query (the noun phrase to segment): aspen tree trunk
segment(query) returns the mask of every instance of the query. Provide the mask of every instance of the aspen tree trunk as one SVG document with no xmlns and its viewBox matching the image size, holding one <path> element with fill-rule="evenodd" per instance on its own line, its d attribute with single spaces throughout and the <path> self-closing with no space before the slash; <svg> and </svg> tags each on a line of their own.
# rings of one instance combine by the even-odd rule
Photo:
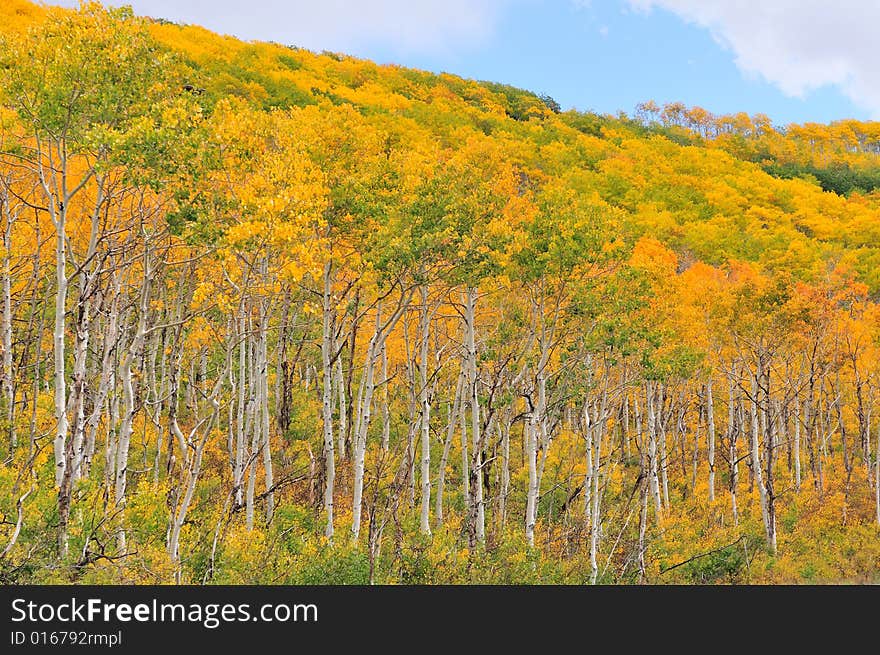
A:
<svg viewBox="0 0 880 655">
<path fill-rule="evenodd" d="M 821 457 L 827 459 L 833 450 L 832 427 L 832 412 L 830 396 L 829 392 L 825 387 L 825 380 L 823 376 L 820 387 L 821 401 L 819 405 L 819 421 L 821 428 L 820 453 Z"/>
<path fill-rule="evenodd" d="M 535 547 L 535 531 L 538 489 L 537 464 L 537 447 L 536 443 L 537 423 L 536 409 L 532 406 L 528 412 L 524 429 L 526 440 L 526 455 L 528 462 L 528 481 L 526 515 L 526 537 L 529 547 Z M 528 398 L 530 405 L 532 400 Z"/>
<path fill-rule="evenodd" d="M 334 370 L 335 384 L 338 396 L 339 428 L 337 439 L 337 451 L 340 461 L 344 459 L 346 455 L 346 433 L 344 427 L 347 423 L 347 405 L 346 392 L 343 374 L 343 359 L 341 353 L 337 358 Z M 337 344 L 337 351 L 339 350 Z"/>
<path fill-rule="evenodd" d="M 237 393 L 236 404 L 236 428 L 235 455 L 233 473 L 233 490 L 235 507 L 239 508 L 244 507 L 244 476 L 246 441 L 245 413 L 246 409 L 246 393 L 248 380 L 247 371 L 247 350 L 246 325 L 242 300 L 236 322 L 237 324 L 236 336 L 238 340 L 238 374 L 233 393 Z"/>
<path fill-rule="evenodd" d="M 854 373 L 854 383 L 856 395 L 856 412 L 859 424 L 859 447 L 862 457 L 862 463 L 865 468 L 869 481 L 871 476 L 870 455 L 870 428 L 864 400 L 863 388 L 864 384 L 857 363 L 857 358 L 853 356 L 852 366 Z"/>
<path fill-rule="evenodd" d="M 456 384 L 456 388 L 453 401 L 449 408 L 446 437 L 439 467 L 436 497 L 435 500 L 435 520 L 437 528 L 443 527 L 444 516 L 443 512 L 444 504 L 444 497 L 446 473 L 446 469 L 459 415 L 462 396 L 463 376 L 459 374 Z"/>
<path fill-rule="evenodd" d="M 657 390 L 658 394 L 657 401 L 657 406 L 655 409 L 655 420 L 659 427 L 661 452 L 660 455 L 660 475 L 662 486 L 662 496 L 664 508 L 669 508 L 668 473 L 667 424 L 669 415 L 664 416 L 665 390 L 662 383 L 658 383 Z M 673 409 L 670 407 L 670 414 Z"/>
<path fill-rule="evenodd" d="M 600 466 L 602 434 L 600 425 L 595 425 L 592 431 L 590 448 L 593 452 L 592 460 L 591 487 L 591 498 L 592 504 L 590 534 L 590 552 L 591 584 L 596 584 L 598 575 L 598 564 L 597 559 L 599 542 L 601 531 L 600 500 Z"/>
<path fill-rule="evenodd" d="M 266 491 L 266 518 L 267 526 L 272 520 L 275 506 L 273 465 L 271 447 L 268 377 L 268 310 L 265 300 L 261 300 L 259 308 L 260 312 L 259 322 L 260 324 L 258 349 L 260 370 L 258 374 L 259 396 L 260 400 L 259 407 L 262 440 L 261 447 L 263 456 L 264 476 Z M 263 272 L 265 276 L 267 265 L 264 259 L 263 266 Z"/>
<path fill-rule="evenodd" d="M 849 446 L 849 442 L 845 424 L 842 417 L 840 380 L 838 371 L 838 376 L 833 388 L 835 396 L 834 404 L 838 432 L 841 437 L 841 442 L 844 466 L 847 475 L 846 482 L 846 487 L 848 488 L 853 468 L 852 459 L 852 453 Z"/>
<path fill-rule="evenodd" d="M 775 429 L 774 434 L 776 434 L 774 460 L 778 462 L 779 456 L 779 448 L 785 445 L 785 452 L 786 466 L 790 476 L 792 472 L 792 456 L 789 421 L 788 399 L 783 400 L 778 400 L 774 403 L 775 413 Z"/>
<path fill-rule="evenodd" d="M 282 437 L 288 428 L 282 417 L 284 411 L 285 395 L 285 385 L 287 374 L 287 352 L 290 330 L 290 323 L 296 323 L 297 318 L 295 310 L 291 320 L 291 300 L 289 290 L 284 287 L 282 298 L 282 308 L 278 327 L 274 358 L 275 380 L 273 392 L 275 400 L 275 415 L 276 425 Z"/>
<path fill-rule="evenodd" d="M 75 331 L 73 377 L 72 394 L 68 401 L 74 417 L 72 456 L 68 462 L 70 466 L 70 486 L 80 478 L 83 446 L 85 439 L 85 420 L 84 407 L 86 388 L 87 357 L 91 333 L 92 307 L 91 299 L 99 272 L 94 261 L 97 250 L 101 212 L 104 201 L 102 186 L 99 182 L 95 204 L 91 217 L 91 225 L 88 246 L 80 273 L 80 290 L 75 307 L 76 324 Z M 66 489 L 67 494 L 71 489 Z"/>
<path fill-rule="evenodd" d="M 650 380 L 646 384 L 646 400 L 648 439 L 648 459 L 651 495 L 653 496 L 656 521 L 661 521 L 663 510 L 658 470 L 657 451 L 657 418 L 654 404 L 655 400 L 654 387 Z"/>
<path fill-rule="evenodd" d="M 413 507 L 415 503 L 415 479 L 416 457 L 415 451 L 416 435 L 419 429 L 420 415 L 418 399 L 418 393 L 415 369 L 414 355 L 411 348 L 412 344 L 409 334 L 409 321 L 404 321 L 402 328 L 405 360 L 404 367 L 407 402 L 407 434 L 405 444 L 404 458 L 402 464 L 405 471 L 404 480 L 406 484 L 406 499 L 408 507 Z"/>
<path fill-rule="evenodd" d="M 156 345 L 161 351 L 159 366 L 159 372 L 158 387 L 154 394 L 153 401 L 156 406 L 156 411 L 154 422 L 157 432 L 156 450 L 153 467 L 154 471 L 154 484 L 158 484 L 160 478 L 162 450 L 164 444 L 165 428 L 162 417 L 165 412 L 166 397 L 165 392 L 167 377 L 167 342 L 168 334 L 166 329 L 161 329 L 161 338 L 156 339 Z M 232 406 L 230 402 L 230 411 Z"/>
<path fill-rule="evenodd" d="M 638 540 L 638 551 L 639 581 L 643 584 L 646 580 L 646 563 L 645 559 L 648 510 L 649 498 L 648 483 L 648 479 L 650 475 L 649 468 L 645 459 L 645 445 L 643 436 L 640 432 L 640 467 L 639 498 L 640 506 Z"/>
<path fill-rule="evenodd" d="M 229 396 L 230 400 L 227 406 L 227 448 L 232 479 L 232 486 L 230 495 L 233 511 L 238 509 L 239 505 L 236 501 L 236 474 L 237 426 L 236 421 L 237 401 L 237 386 L 234 367 L 230 364 L 228 373 L 229 389 Z M 237 332 L 236 325 L 236 317 L 230 316 L 227 325 L 227 332 L 230 338 L 229 355 L 231 363 L 232 354 L 235 350 L 234 336 Z"/>
<path fill-rule="evenodd" d="M 66 409 L 65 342 L 66 318 L 66 309 L 68 282 L 66 267 L 66 219 L 67 209 L 64 205 L 56 213 L 54 202 L 50 199 L 50 212 L 56 231 L 56 246 L 55 250 L 56 264 L 55 320 L 53 334 L 54 366 L 54 394 L 56 429 L 54 443 L 55 467 L 55 485 L 61 487 L 66 467 L 65 451 L 69 425 Z M 67 552 L 66 524 L 63 535 L 59 534 L 59 551 L 64 558 Z"/>
<path fill-rule="evenodd" d="M 420 389 L 419 398 L 421 410 L 421 460 L 420 475 L 421 489 L 420 530 L 421 534 L 430 534 L 429 514 L 430 504 L 430 413 L 431 406 L 430 399 L 428 362 L 431 316 L 428 305 L 428 287 L 423 284 L 420 288 L 421 312 L 421 336 L 419 365 L 420 371 Z"/>
<path fill-rule="evenodd" d="M 367 434 L 371 417 L 372 400 L 374 389 L 374 369 L 379 353 L 380 346 L 377 342 L 381 337 L 382 308 L 380 302 L 376 307 L 375 331 L 369 343 L 365 360 L 363 376 L 363 386 L 364 392 L 359 404 L 353 443 L 353 495 L 352 538 L 354 542 L 358 540 L 361 521 L 365 458 Z"/>
<path fill-rule="evenodd" d="M 35 340 L 34 351 L 33 380 L 32 390 L 33 398 L 36 399 L 39 395 L 42 376 L 41 370 L 42 352 L 42 339 L 45 323 L 45 310 L 39 309 L 39 323 L 35 333 L 37 335 Z M 29 427 L 29 448 L 28 452 L 29 458 L 34 456 L 36 450 L 37 416 L 38 404 L 33 401 Z M 37 280 L 39 276 L 40 264 L 39 249 L 36 249 L 33 258 L 34 275 L 32 279 Z M 34 293 L 31 308 L 31 316 L 37 316 L 38 300 L 38 294 Z M 35 231 L 37 238 L 40 234 L 39 224 Z"/>
<path fill-rule="evenodd" d="M 126 499 L 128 456 L 135 412 L 135 387 L 133 379 L 133 365 L 141 352 L 146 334 L 149 309 L 149 301 L 153 272 L 150 266 L 150 251 L 145 234 L 143 263 L 144 273 L 140 294 L 135 332 L 129 347 L 125 353 L 119 367 L 123 393 L 123 414 L 119 433 L 115 466 L 115 506 L 121 510 L 120 528 L 117 533 L 118 547 L 121 553 L 126 551 L 126 535 L 124 525 L 124 510 Z"/>
<path fill-rule="evenodd" d="M 677 441 L 679 451 L 679 462 L 682 480 L 686 479 L 688 471 L 687 467 L 686 446 L 686 433 L 685 420 L 688 409 L 688 401 L 686 397 L 686 391 L 680 392 L 676 407 L 675 400 L 670 406 L 669 419 L 675 418 L 675 431 L 676 439 L 673 445 L 673 452 Z M 698 417 L 697 421 L 699 424 L 701 410 L 698 409 Z"/>
<path fill-rule="evenodd" d="M 880 525 L 880 422 L 878 422 L 877 444 L 876 447 L 874 464 L 875 464 L 874 474 L 875 492 L 875 501 L 876 517 L 878 525 Z"/>
<path fill-rule="evenodd" d="M 268 378 L 269 364 L 268 360 L 269 302 L 264 291 L 257 302 L 257 331 L 255 347 L 255 393 L 256 399 L 254 420 L 259 426 L 259 439 L 254 451 L 254 456 L 262 454 L 265 491 L 266 509 L 266 525 L 270 524 L 274 514 L 275 503 L 274 488 L 274 476 L 271 445 Z M 258 262 L 260 278 L 265 286 L 269 283 L 268 268 L 268 258 L 264 255 Z M 207 375 L 202 379 L 206 381 Z"/>
<path fill-rule="evenodd" d="M 814 486 L 815 489 L 821 493 L 821 477 L 815 450 L 814 438 L 815 422 L 815 415 L 813 410 L 814 392 L 814 376 L 811 362 L 811 369 L 807 396 L 804 400 L 804 435 L 807 452 L 807 457 Z"/>
<path fill-rule="evenodd" d="M 503 539 L 507 513 L 507 502 L 510 491 L 510 431 L 511 427 L 510 416 L 510 410 L 507 410 L 503 425 L 498 425 L 501 430 L 501 443 L 502 453 L 500 490 L 499 503 L 499 533 Z"/>
<path fill-rule="evenodd" d="M 537 514 L 537 502 L 539 498 L 542 479 L 552 437 L 548 430 L 547 391 L 547 370 L 550 357 L 553 335 L 555 331 L 555 320 L 558 316 L 558 306 L 552 325 L 548 328 L 544 315 L 544 301 L 542 295 L 538 302 L 539 338 L 540 356 L 536 373 L 536 381 L 538 400 L 538 434 L 536 448 L 540 446 L 541 454 L 540 464 L 537 471 L 535 513 Z"/>
<path fill-rule="evenodd" d="M 707 427 L 707 452 L 709 471 L 709 485 L 708 498 L 710 503 L 715 501 L 715 424 L 714 415 L 713 382 L 711 376 L 705 386 Z"/>
<path fill-rule="evenodd" d="M 537 472 L 536 499 L 539 499 L 541 486 L 545 465 L 549 451 L 549 447 L 552 436 L 548 434 L 548 429 L 546 383 L 546 376 L 545 374 L 546 360 L 542 359 L 540 372 L 537 377 L 538 399 L 538 433 L 536 437 L 536 448 L 540 450 L 541 455 Z M 537 512 L 537 501 L 536 503 L 536 514 Z"/>
<path fill-rule="evenodd" d="M 639 449 L 643 448 L 644 444 L 644 433 L 642 415 L 638 401 L 638 395 L 636 392 L 633 396 L 633 408 L 635 424 L 636 434 L 638 441 Z M 642 458 L 642 453 L 640 450 L 640 463 Z"/>
<path fill-rule="evenodd" d="M 110 375 L 109 389 L 112 391 L 107 402 L 109 418 L 106 429 L 105 440 L 105 459 L 104 474 L 105 498 L 109 500 L 114 496 L 115 470 L 116 451 L 118 447 L 119 405 L 119 395 L 117 391 L 119 354 L 115 352 Z M 124 326 L 121 330 L 122 335 L 127 334 L 128 326 Z"/>
<path fill-rule="evenodd" d="M 867 471 L 868 486 L 870 486 L 873 480 L 873 470 L 870 463 L 871 455 L 871 438 L 870 436 L 871 432 L 872 414 L 871 409 L 868 409 L 866 419 L 866 449 L 868 458 Z"/>
<path fill-rule="evenodd" d="M 224 375 L 219 375 L 216 383 L 208 399 L 212 409 L 210 417 L 197 422 L 189 437 L 191 443 L 199 430 L 204 429 L 201 438 L 188 452 L 183 496 L 172 508 L 172 517 L 167 549 L 172 562 L 176 568 L 177 581 L 180 582 L 180 570 L 179 539 L 181 530 L 191 505 L 199 475 L 204 451 L 211 433 L 219 415 L 220 407 L 217 397 L 221 388 Z"/>
<path fill-rule="evenodd" d="M 801 483 L 801 460 L 800 453 L 801 431 L 801 399 L 798 391 L 794 397 L 795 405 L 794 436 L 793 445 L 793 460 L 795 480 L 795 491 L 800 493 Z"/>
<path fill-rule="evenodd" d="M 389 400 L 388 368 L 387 345 L 383 340 L 381 351 L 381 369 L 383 384 L 381 409 L 382 411 L 382 451 L 387 452 L 390 446 L 391 418 Z"/>
<path fill-rule="evenodd" d="M 694 431 L 693 446 L 691 462 L 691 492 L 695 493 L 698 480 L 700 435 L 703 418 L 703 408 L 699 394 L 697 394 L 696 415 L 694 426 Z M 683 404 L 683 408 L 679 416 L 680 424 L 680 429 L 682 436 L 682 444 L 685 444 L 687 429 L 685 420 L 686 418 L 686 405 Z"/>
<path fill-rule="evenodd" d="M 824 464 L 826 455 L 825 450 L 825 438 L 822 426 L 822 415 L 821 402 L 815 400 L 811 405 L 811 417 L 812 427 L 811 432 L 813 436 L 812 443 L 815 456 L 815 468 L 816 472 L 815 479 L 818 489 L 820 493 L 824 492 Z"/>
<path fill-rule="evenodd" d="M 96 436 L 98 427 L 112 379 L 117 337 L 118 339 L 119 288 L 118 277 L 113 283 L 113 298 L 110 305 L 108 319 L 103 342 L 101 370 L 98 389 L 93 408 L 88 420 L 88 433 L 86 451 L 83 463 L 84 474 L 88 474 L 95 449 Z"/>
<path fill-rule="evenodd" d="M 55 279 L 56 283 L 53 339 L 54 371 L 54 409 L 56 426 L 53 444 L 55 467 L 55 485 L 58 489 L 59 526 L 57 535 L 59 556 L 63 559 L 68 553 L 67 519 L 69 512 L 70 497 L 66 488 L 69 483 L 68 458 L 69 452 L 67 441 L 69 426 L 66 404 L 67 400 L 65 370 L 65 317 L 68 285 L 66 251 L 66 231 L 68 206 L 70 198 L 67 192 L 67 159 L 62 153 L 58 165 L 61 181 L 60 194 L 54 171 L 52 181 L 47 180 L 43 164 L 44 153 L 41 142 L 37 138 L 38 173 L 40 185 L 46 198 L 50 218 L 55 230 Z M 67 481 L 64 473 L 68 473 Z M 49 160 L 53 159 L 50 152 Z"/>
<path fill-rule="evenodd" d="M 14 417 L 15 408 L 14 395 L 14 380 L 12 342 L 12 307 L 10 254 L 11 250 L 11 235 L 15 218 L 9 205 L 6 193 L 0 199 L 5 222 L 2 238 L 3 255 L 2 260 L 2 297 L 3 304 L 2 321 L 0 328 L 0 336 L 2 336 L 2 395 L 8 429 L 8 438 L 10 455 L 14 453 L 17 446 L 17 441 Z"/>
<path fill-rule="evenodd" d="M 458 419 L 460 423 L 461 443 L 461 464 L 462 486 L 462 497 L 466 511 L 470 512 L 470 478 L 469 471 L 470 467 L 467 424 L 467 406 L 470 402 L 467 379 L 466 365 L 463 360 L 461 374 L 463 382 L 462 396 Z"/>
<path fill-rule="evenodd" d="M 478 388 L 479 384 L 475 335 L 475 307 L 477 299 L 477 289 L 468 286 L 465 295 L 465 316 L 467 365 L 471 412 L 471 442 L 473 450 L 474 469 L 471 473 L 471 477 L 474 481 L 471 499 L 473 505 L 474 523 L 472 530 L 476 543 L 483 544 L 485 540 L 485 521 L 482 476 L 482 452 L 479 397 Z"/>
<path fill-rule="evenodd" d="M 591 491 L 592 508 L 591 517 L 590 542 L 591 583 L 596 585 L 598 574 L 598 564 L 597 560 L 599 543 L 601 532 L 601 492 L 600 481 L 601 447 L 607 423 L 607 386 L 608 382 L 607 371 L 600 406 L 597 411 L 597 416 L 593 423 L 590 440 L 590 448 L 593 452 L 592 458 Z"/>
<path fill-rule="evenodd" d="M 544 315 L 543 282 L 537 300 L 532 300 L 533 325 L 529 339 L 530 347 L 537 331 L 540 353 L 535 372 L 534 392 L 537 397 L 534 401 L 531 397 L 527 397 L 530 406 L 527 418 L 527 439 L 526 450 L 529 463 L 529 483 L 527 497 L 526 535 L 530 546 L 534 546 L 534 534 L 536 522 L 541 479 L 549 445 L 547 426 L 546 369 L 549 359 L 551 342 L 552 338 L 547 329 Z M 540 466 L 537 461 L 539 445 L 542 450 Z"/>
<path fill-rule="evenodd" d="M 764 429 L 764 475 L 765 495 L 767 507 L 767 538 L 771 552 L 775 555 L 777 551 L 775 493 L 773 483 L 773 473 L 774 455 L 776 444 L 776 438 L 771 414 L 772 404 L 770 370 L 769 364 L 763 369 L 764 379 L 765 399 L 762 410 L 762 425 Z"/>
<path fill-rule="evenodd" d="M 353 414 L 356 406 L 353 399 L 352 386 L 356 353 L 357 336 L 359 327 L 360 287 L 356 287 L 355 291 L 351 311 L 352 316 L 348 339 L 349 365 L 346 372 L 346 397 L 351 401 L 350 410 L 347 414 L 347 420 L 345 424 L 340 426 L 340 430 L 345 433 L 345 440 L 350 444 L 351 442 L 353 426 Z M 389 445 L 385 443 L 382 448 L 386 453 Z"/>
<path fill-rule="evenodd" d="M 87 356 L 90 338 L 91 316 L 91 303 L 89 297 L 90 289 L 89 274 L 84 272 L 82 279 L 82 291 L 80 297 L 77 301 L 77 318 L 75 327 L 74 360 L 72 374 L 72 385 L 70 402 L 73 416 L 73 434 L 72 457 L 69 462 L 71 483 L 72 485 L 80 478 L 82 453 L 84 441 L 85 424 L 84 405 L 86 389 Z"/>
<path fill-rule="evenodd" d="M 763 476 L 759 443 L 758 396 L 759 385 L 758 380 L 759 372 L 752 376 L 752 398 L 750 404 L 750 456 L 752 464 L 752 470 L 759 493 L 759 499 L 763 522 L 769 545 L 770 529 L 766 492 Z"/>
<path fill-rule="evenodd" d="M 411 292 L 403 293 L 395 310 L 383 324 L 382 317 L 382 302 L 377 303 L 374 332 L 367 347 L 362 383 L 363 393 L 359 402 L 353 442 L 353 500 L 352 537 L 353 541 L 358 541 L 361 522 L 365 461 L 368 433 L 371 417 L 375 386 L 374 373 L 388 334 L 408 308 Z M 388 382 L 383 380 L 383 385 Z"/>
<path fill-rule="evenodd" d="M 738 525 L 738 509 L 737 500 L 738 478 L 738 454 L 737 441 L 739 433 L 739 427 L 737 423 L 737 406 L 738 400 L 735 394 L 735 384 L 736 368 L 732 364 L 728 379 L 728 458 L 730 470 L 729 483 L 729 488 L 731 499 L 731 506 L 734 525 Z"/>
<path fill-rule="evenodd" d="M 590 412 L 589 399 L 584 404 L 583 414 L 584 432 L 584 437 L 586 445 L 585 453 L 586 457 L 585 462 L 585 470 L 583 486 L 584 504 L 584 526 L 586 534 L 589 536 L 592 530 L 592 518 L 593 506 L 591 497 L 592 493 L 592 484 L 593 466 L 592 419 Z"/>
<path fill-rule="evenodd" d="M 331 364 L 333 340 L 332 335 L 333 310 L 332 301 L 332 263 L 328 262 L 324 267 L 323 280 L 322 310 L 323 322 L 321 351 L 322 355 L 323 379 L 322 413 L 325 475 L 324 510 L 326 516 L 325 537 L 332 539 L 334 533 L 333 514 L 335 471 L 335 464 L 333 434 L 332 381 L 332 375 Z"/>
<path fill-rule="evenodd" d="M 248 398 L 246 416 L 246 433 L 250 433 L 250 445 L 246 468 L 247 481 L 245 501 L 246 507 L 246 525 L 248 532 L 254 528 L 256 480 L 256 471 L 262 438 L 261 430 L 262 424 L 258 417 L 258 406 L 259 388 L 256 341 L 253 337 L 253 326 L 252 321 L 249 317 L 248 324 L 248 377 L 250 381 L 248 389 Z"/>
</svg>

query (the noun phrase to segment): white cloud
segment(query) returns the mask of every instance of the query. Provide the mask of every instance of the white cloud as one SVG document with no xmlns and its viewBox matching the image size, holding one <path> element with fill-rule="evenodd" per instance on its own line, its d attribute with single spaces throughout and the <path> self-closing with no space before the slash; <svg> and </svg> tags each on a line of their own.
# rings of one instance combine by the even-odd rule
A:
<svg viewBox="0 0 880 655">
<path fill-rule="evenodd" d="M 401 52 L 444 52 L 455 48 L 478 45 L 490 37 L 501 10 L 516 0 L 108 0 L 113 5 L 130 4 L 137 14 L 202 25 L 210 29 L 247 39 L 268 40 L 320 50 L 350 51 L 362 46 L 379 44 Z M 79 0 L 49 0 L 50 4 L 76 6 Z"/>
<path fill-rule="evenodd" d="M 877 52 L 877 29 L 880 24 L 880 0 L 744 0 L 628 0 L 630 6 L 645 11 L 658 8 L 670 11 L 688 21 L 710 30 L 715 39 L 734 53 L 737 66 L 744 72 L 761 76 L 791 96 L 802 97 L 812 90 L 827 85 L 836 85 L 856 103 L 880 118 L 880 69 Z"/>
</svg>

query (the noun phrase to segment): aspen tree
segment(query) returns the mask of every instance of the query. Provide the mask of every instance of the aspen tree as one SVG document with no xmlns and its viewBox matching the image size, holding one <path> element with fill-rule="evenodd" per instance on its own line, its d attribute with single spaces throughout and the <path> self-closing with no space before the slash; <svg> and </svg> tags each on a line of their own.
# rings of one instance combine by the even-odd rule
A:
<svg viewBox="0 0 880 655">
<path fill-rule="evenodd" d="M 708 497 L 710 502 L 714 502 L 715 498 L 715 429 L 714 410 L 713 387 L 711 374 L 705 386 L 705 395 L 707 426 L 707 452 L 709 471 L 709 486 Z"/>
<path fill-rule="evenodd" d="M 95 3 L 87 3 L 77 11 L 51 10 L 45 22 L 24 37 L 9 39 L 4 43 L 0 83 L 27 127 L 35 147 L 23 151 L 18 160 L 35 175 L 42 193 L 42 200 L 55 231 L 55 314 L 53 336 L 55 420 L 55 483 L 59 490 L 59 523 L 58 546 L 60 557 L 67 556 L 67 518 L 71 483 L 80 472 L 72 470 L 82 444 L 84 416 L 80 407 L 75 415 L 78 445 L 70 444 L 66 363 L 66 342 L 69 278 L 68 245 L 70 214 L 90 187 L 101 188 L 103 177 L 98 171 L 112 159 L 114 143 L 166 91 L 170 68 L 168 58 L 159 53 L 140 21 L 133 18 L 129 9 L 107 10 Z M 79 364 L 75 377 L 75 395 L 82 398 L 87 324 L 78 332 Z M 80 296 L 73 314 L 85 318 L 89 310 L 83 304 L 90 295 Z M 100 195 L 96 212 L 100 212 Z"/>
<path fill-rule="evenodd" d="M 424 534 L 430 534 L 430 526 L 429 519 L 431 486 L 430 475 L 430 418 L 431 410 L 428 363 L 432 312 L 428 305 L 429 301 L 428 289 L 424 284 L 419 287 L 420 299 L 420 333 L 419 366 L 420 375 L 419 386 L 419 400 L 421 412 L 420 424 L 421 442 L 420 474 L 421 492 L 420 515 L 420 531 Z"/>
<path fill-rule="evenodd" d="M 455 433 L 462 400 L 463 376 L 459 373 L 456 384 L 453 399 L 449 406 L 447 420 L 446 435 L 438 472 L 437 488 L 435 496 L 435 520 L 437 528 L 443 527 L 444 521 L 444 499 L 446 472 L 449 456 Z"/>
</svg>

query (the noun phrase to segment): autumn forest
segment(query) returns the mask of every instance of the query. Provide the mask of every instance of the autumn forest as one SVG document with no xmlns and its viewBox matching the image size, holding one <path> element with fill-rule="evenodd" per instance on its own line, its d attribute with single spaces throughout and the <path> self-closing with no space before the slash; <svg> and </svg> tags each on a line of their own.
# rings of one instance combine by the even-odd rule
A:
<svg viewBox="0 0 880 655">
<path fill-rule="evenodd" d="M 714 115 L 698 107 L 645 101 L 627 115 L 564 111 L 552 98 L 520 89 L 270 43 L 251 43 L 89 2 L 74 10 L 3 0 L 0 9 L 0 575 L 1 583 L 392 584 L 694 584 L 880 582 L 880 123 L 855 121 L 779 126 L 763 115 Z"/>
</svg>

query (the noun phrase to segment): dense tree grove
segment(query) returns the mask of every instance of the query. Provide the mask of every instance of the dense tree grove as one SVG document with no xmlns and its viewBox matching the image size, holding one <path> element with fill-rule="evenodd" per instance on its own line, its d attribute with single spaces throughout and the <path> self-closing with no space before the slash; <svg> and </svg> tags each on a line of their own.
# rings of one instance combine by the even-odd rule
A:
<svg viewBox="0 0 880 655">
<path fill-rule="evenodd" d="M 562 112 L 554 100 L 523 91 L 272 44 L 250 44 L 87 2 L 74 12 L 8 0 L 0 8 L 0 397 L 0 578 L 5 582 L 424 583 L 477 582 L 652 583 L 876 581 L 880 575 L 880 197 L 880 128 L 875 122 L 775 128 L 763 117 L 714 117 L 696 107 L 641 105 L 633 118 Z"/>
</svg>

